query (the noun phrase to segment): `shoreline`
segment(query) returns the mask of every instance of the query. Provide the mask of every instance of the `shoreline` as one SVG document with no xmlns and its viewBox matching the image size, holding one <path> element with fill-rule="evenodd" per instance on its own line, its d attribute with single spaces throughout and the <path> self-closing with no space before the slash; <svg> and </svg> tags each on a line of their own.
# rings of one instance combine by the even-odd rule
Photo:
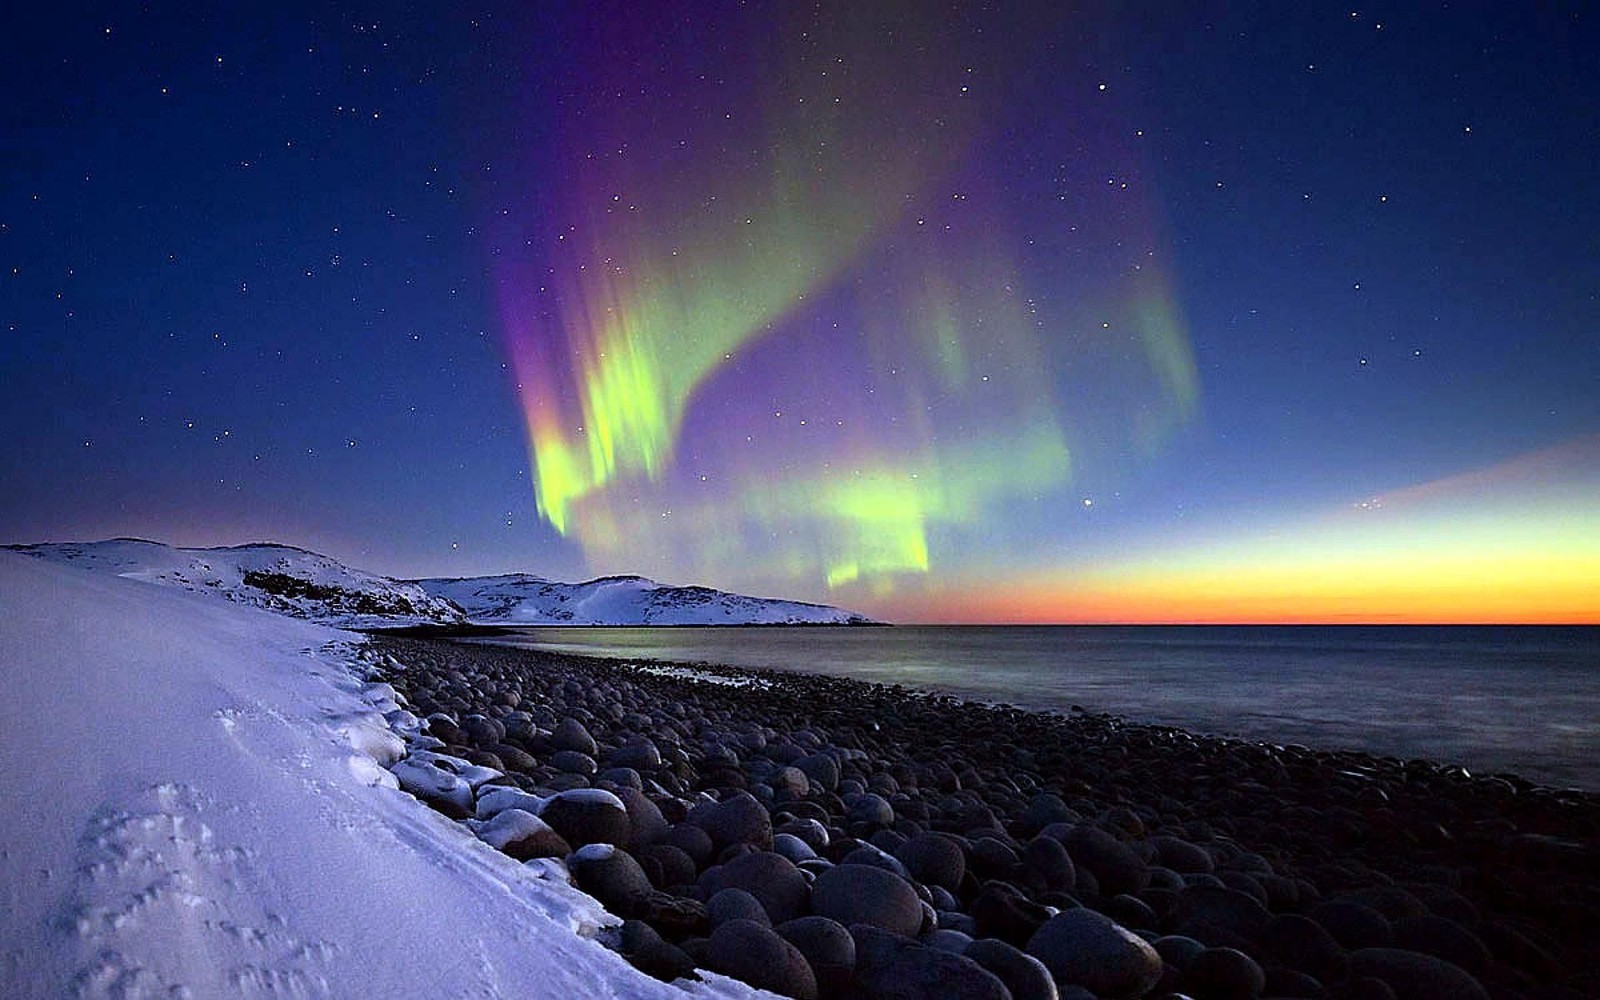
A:
<svg viewBox="0 0 1600 1000">
<path fill-rule="evenodd" d="M 661 661 L 632 661 L 390 636 L 372 640 L 404 666 L 388 678 L 422 717 L 437 710 L 435 750 L 504 774 L 492 780 L 546 798 L 567 789 L 595 787 L 617 792 L 653 818 L 651 836 L 622 846 L 644 864 L 656 901 L 601 899 L 653 942 L 636 964 L 726 966 L 708 908 L 725 870 L 743 853 L 769 858 L 781 843 L 807 897 L 832 867 L 906 868 L 931 916 L 918 924 L 920 947 L 988 939 L 1032 952 L 1052 908 L 1096 911 L 1171 950 L 1174 935 L 1236 952 L 1272 985 L 1340 997 L 1371 970 L 1404 978 L 1384 962 L 1421 962 L 1435 976 L 1467 975 L 1488 995 L 1514 998 L 1568 980 L 1588 996 L 1600 983 L 1580 980 L 1587 929 L 1600 907 L 1600 795 L 1541 786 L 1510 774 L 1476 775 L 1434 762 L 1208 736 L 1086 712 L 1033 712 L 829 675 Z M 749 801 L 763 808 L 765 835 L 723 843 L 685 869 L 669 838 L 693 839 L 712 814 Z M 1306 916 L 1335 939 L 1317 978 L 1269 932 Z M 946 886 L 903 859 L 956 844 L 964 872 Z M 1147 970 L 1175 989 L 1195 976 L 1181 959 L 1163 957 Z M 1369 919 L 1371 939 L 1325 925 L 1347 910 Z M 589 755 L 556 746 L 571 721 L 585 729 Z M 1075 877 L 1043 873 L 1035 855 L 1066 854 Z M 845 997 L 874 974 L 869 966 L 819 993 Z M 810 853 L 773 835 L 811 835 Z"/>
</svg>

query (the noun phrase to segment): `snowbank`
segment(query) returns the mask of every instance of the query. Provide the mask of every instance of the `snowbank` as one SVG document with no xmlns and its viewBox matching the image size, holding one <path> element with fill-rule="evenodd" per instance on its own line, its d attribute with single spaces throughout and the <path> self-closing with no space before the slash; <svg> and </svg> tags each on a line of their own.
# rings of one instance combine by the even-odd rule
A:
<svg viewBox="0 0 1600 1000">
<path fill-rule="evenodd" d="M 679 987 L 648 979 L 583 934 L 612 921 L 593 901 L 536 868 L 519 865 L 393 787 L 393 776 L 381 767 L 399 749 L 377 714 L 393 706 L 383 685 L 365 685 L 352 669 L 355 636 L 194 595 L 0 552 L 0 801 L 5 811 L 0 863 L 0 995 L 15 997 L 377 996 L 639 998 L 755 995 L 730 979 Z"/>
</svg>

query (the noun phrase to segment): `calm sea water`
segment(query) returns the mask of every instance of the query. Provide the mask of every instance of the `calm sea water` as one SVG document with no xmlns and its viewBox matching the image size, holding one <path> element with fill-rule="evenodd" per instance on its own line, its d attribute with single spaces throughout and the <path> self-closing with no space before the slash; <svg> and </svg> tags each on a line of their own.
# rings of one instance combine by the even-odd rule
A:
<svg viewBox="0 0 1600 1000">
<path fill-rule="evenodd" d="M 965 699 L 1063 711 L 1074 705 L 1142 721 L 1261 740 L 1450 761 L 1480 772 L 1511 771 L 1540 782 L 1600 790 L 1600 627 L 1232 627 L 1060 627 L 903 626 L 887 628 L 528 628 L 488 641 L 606 657 L 702 662 L 832 674 L 945 692 Z"/>
</svg>

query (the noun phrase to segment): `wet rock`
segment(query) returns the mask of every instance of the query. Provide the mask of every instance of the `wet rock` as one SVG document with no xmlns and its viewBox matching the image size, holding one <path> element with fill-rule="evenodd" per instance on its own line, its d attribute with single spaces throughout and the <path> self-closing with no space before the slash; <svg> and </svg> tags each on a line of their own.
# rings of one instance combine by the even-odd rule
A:
<svg viewBox="0 0 1600 1000">
<path fill-rule="evenodd" d="M 550 857 L 564 857 L 571 853 L 571 846 L 543 820 L 525 810 L 512 808 L 500 811 L 476 827 L 475 832 L 479 839 L 516 860 Z"/>
<path fill-rule="evenodd" d="M 600 843 L 622 846 L 629 842 L 630 824 L 625 806 L 616 795 L 597 789 L 582 788 L 560 792 L 545 802 L 539 816 L 574 847 Z"/>
<path fill-rule="evenodd" d="M 576 752 L 593 758 L 598 752 L 597 743 L 583 724 L 576 719 L 569 717 L 560 720 L 550 735 L 550 743 L 553 750 Z"/>
<path fill-rule="evenodd" d="M 1062 842 L 1078 869 L 1086 868 L 1092 872 L 1103 895 L 1111 896 L 1123 893 L 1136 894 L 1149 884 L 1148 866 L 1129 846 L 1101 829 L 1087 824 L 1081 824 L 1074 827 L 1062 838 Z"/>
<path fill-rule="evenodd" d="M 772 843 L 772 829 L 771 818 L 766 808 L 748 792 L 738 791 L 721 801 L 696 807 L 688 816 L 687 821 L 704 829 L 710 835 L 716 852 L 734 844 L 750 844 L 761 850 L 770 850 Z"/>
<path fill-rule="evenodd" d="M 1383 981 L 1391 987 L 1399 1000 L 1489 1000 L 1489 994 L 1471 974 L 1448 961 L 1417 952 L 1394 948 L 1364 948 L 1351 953 L 1351 971 L 1354 976 L 1368 976 Z"/>
<path fill-rule="evenodd" d="M 1182 989 L 1198 1000 L 1250 1000 L 1261 995 L 1265 987 L 1265 975 L 1260 965 L 1247 955 L 1235 949 L 1225 948 L 1208 948 L 1193 958 L 1181 978 Z"/>
<path fill-rule="evenodd" d="M 756 987 L 799 1000 L 816 1000 L 817 985 L 814 973 L 799 950 L 770 928 L 748 920 L 730 920 L 713 931 L 706 949 L 706 963 L 709 968 Z"/>
<path fill-rule="evenodd" d="M 973 960 L 922 944 L 872 926 L 862 924 L 850 928 L 856 943 L 855 989 L 862 995 L 879 1000 L 1010 1000 L 1009 993 L 1000 979 Z"/>
<path fill-rule="evenodd" d="M 1348 972 L 1348 958 L 1345 950 L 1327 929 L 1310 918 L 1299 914 L 1280 914 L 1272 918 L 1264 927 L 1260 940 L 1265 953 L 1286 967 L 1307 973 L 1322 981 L 1331 982 L 1342 980 Z"/>
<path fill-rule="evenodd" d="M 883 869 L 864 865 L 839 865 L 821 874 L 812 887 L 810 905 L 814 914 L 830 918 L 848 927 L 862 922 L 906 937 L 915 937 L 923 923 L 922 903 L 911 885 L 903 879 Z"/>
<path fill-rule="evenodd" d="M 856 956 L 855 940 L 845 926 L 826 917 L 812 915 L 797 918 L 778 925 L 775 930 L 798 949 L 812 969 L 816 978 L 820 995 L 825 997 L 840 996 L 854 976 Z"/>
<path fill-rule="evenodd" d="M 633 914 L 636 904 L 653 892 L 648 878 L 635 860 L 626 852 L 611 845 L 597 843 L 578 849 L 568 859 L 568 866 L 578 887 L 598 900 L 612 912 L 624 915 Z"/>
<path fill-rule="evenodd" d="M 981 939 L 970 943 L 962 953 L 995 975 L 1005 985 L 1013 1000 L 1058 1000 L 1058 990 L 1050 972 L 1039 959 L 997 939 Z"/>
<path fill-rule="evenodd" d="M 1020 947 L 1024 947 L 1037 931 L 1051 916 L 1050 911 L 1040 904 L 1029 900 L 1012 887 L 1004 883 L 990 882 L 974 897 L 969 910 L 978 937 L 999 939 Z"/>
<path fill-rule="evenodd" d="M 723 888 L 711 895 L 706 904 L 709 918 L 713 928 L 734 919 L 749 920 L 769 927 L 773 926 L 771 919 L 759 900 L 747 891 L 735 888 Z"/>
<path fill-rule="evenodd" d="M 774 926 L 805 914 L 811 891 L 802 873 L 786 858 L 771 852 L 756 852 L 742 855 L 725 864 L 708 869 L 700 878 L 700 885 L 709 893 L 714 894 L 725 888 L 735 888 L 748 892 L 763 908 Z"/>
<path fill-rule="evenodd" d="M 1097 912 L 1081 908 L 1063 912 L 1048 919 L 1030 939 L 1025 950 L 1043 963 L 1059 985 L 1077 984 L 1103 997 L 1138 997 L 1149 991 L 1162 976 L 1162 958 L 1148 942 Z"/>
<path fill-rule="evenodd" d="M 632 965 L 648 975 L 667 982 L 682 978 L 697 979 L 694 962 L 685 952 L 666 941 L 649 924 L 637 919 L 625 920 L 619 931 L 618 950 Z"/>
<path fill-rule="evenodd" d="M 893 852 L 912 877 L 927 884 L 940 886 L 951 892 L 958 890 L 966 871 L 965 856 L 959 844 L 949 837 L 935 833 L 923 833 L 908 839 Z"/>
</svg>

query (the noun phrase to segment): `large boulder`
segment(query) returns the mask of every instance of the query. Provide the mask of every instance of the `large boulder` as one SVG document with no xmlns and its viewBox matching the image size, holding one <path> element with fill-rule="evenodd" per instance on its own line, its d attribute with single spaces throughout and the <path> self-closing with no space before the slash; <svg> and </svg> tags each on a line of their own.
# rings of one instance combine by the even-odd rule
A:
<svg viewBox="0 0 1600 1000">
<path fill-rule="evenodd" d="M 814 973 L 799 950 L 771 929 L 751 921 L 735 919 L 722 924 L 714 930 L 706 947 L 705 958 L 709 968 L 756 987 L 799 1000 L 815 1000 L 818 991 Z"/>
<path fill-rule="evenodd" d="M 517 860 L 550 857 L 566 857 L 571 851 L 570 845 L 546 823 L 537 816 L 522 809 L 512 808 L 496 812 L 492 818 L 475 824 L 475 832 L 479 839 Z"/>
<path fill-rule="evenodd" d="M 891 872 L 872 866 L 851 864 L 834 866 L 818 876 L 812 888 L 811 909 L 814 914 L 830 918 L 848 927 L 858 923 L 865 924 L 907 937 L 917 936 L 924 919 L 921 901 L 911 884 Z"/>
<path fill-rule="evenodd" d="M 1351 954 L 1351 973 L 1357 977 L 1369 976 L 1388 984 L 1400 1000 L 1489 1000 L 1489 993 L 1471 974 L 1446 960 L 1418 952 L 1393 948 L 1363 948 Z"/>
<path fill-rule="evenodd" d="M 631 830 L 630 821 L 625 805 L 615 794 L 600 789 L 580 788 L 558 793 L 546 801 L 539 816 L 575 847 L 598 843 L 622 846 L 629 844 Z"/>
<path fill-rule="evenodd" d="M 756 852 L 742 855 L 724 864 L 709 869 L 700 877 L 699 884 L 711 895 L 725 888 L 736 888 L 746 891 L 759 901 L 775 926 L 806 914 L 810 889 L 803 874 L 787 859 L 773 852 Z"/>
<path fill-rule="evenodd" d="M 800 950 L 815 974 L 820 994 L 824 996 L 840 996 L 852 981 L 856 962 L 856 947 L 854 938 L 845 926 L 826 917 L 811 915 L 797 918 L 779 925 L 775 931 Z"/>
<path fill-rule="evenodd" d="M 855 987 L 859 995 L 880 1000 L 1013 1000 L 1002 981 L 975 961 L 942 949 L 931 947 L 867 925 L 857 925 L 850 930 L 856 941 Z"/>
<path fill-rule="evenodd" d="M 568 858 L 568 867 L 578 887 L 601 902 L 609 910 L 620 915 L 632 915 L 640 902 L 651 894 L 652 888 L 645 873 L 631 855 L 609 844 L 595 843 L 579 849 Z"/>
<path fill-rule="evenodd" d="M 719 852 L 734 844 L 750 844 L 763 851 L 771 849 L 773 832 L 770 814 L 754 796 L 742 790 L 719 802 L 700 805 L 690 812 L 686 821 L 700 827 L 710 835 L 715 852 Z"/>
<path fill-rule="evenodd" d="M 910 838 L 893 852 L 911 875 L 919 881 L 929 885 L 938 885 L 951 892 L 958 891 L 966 870 L 965 856 L 959 844 L 951 838 L 937 833 L 922 833 Z"/>
<path fill-rule="evenodd" d="M 1099 913 L 1082 907 L 1057 914 L 1040 926 L 1028 943 L 1025 951 L 1041 961 L 1050 971 L 1059 986 L 1079 985 L 1107 999 L 1141 997 L 1159 982 L 1164 968 L 1161 957 L 1148 942 Z"/>
</svg>

